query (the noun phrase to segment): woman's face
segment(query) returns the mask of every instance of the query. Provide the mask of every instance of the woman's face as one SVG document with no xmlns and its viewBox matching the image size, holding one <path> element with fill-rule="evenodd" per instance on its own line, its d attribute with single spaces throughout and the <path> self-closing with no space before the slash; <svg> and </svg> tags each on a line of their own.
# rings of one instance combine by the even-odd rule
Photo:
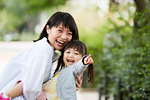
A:
<svg viewBox="0 0 150 100">
<path fill-rule="evenodd" d="M 65 50 L 64 54 L 63 59 L 64 62 L 67 67 L 77 62 L 82 58 L 82 54 L 81 54 L 76 50 L 73 48 L 67 48 L 69 49 Z"/>
<path fill-rule="evenodd" d="M 48 25 L 47 24 L 46 30 L 47 28 L 48 39 L 50 43 L 50 45 L 54 47 L 55 50 L 61 50 L 70 40 L 71 42 L 72 37 L 72 33 L 69 28 L 65 28 L 65 27 L 61 25 L 63 24 L 59 24 L 58 27 L 55 27 L 55 26 L 50 29 Z"/>
</svg>

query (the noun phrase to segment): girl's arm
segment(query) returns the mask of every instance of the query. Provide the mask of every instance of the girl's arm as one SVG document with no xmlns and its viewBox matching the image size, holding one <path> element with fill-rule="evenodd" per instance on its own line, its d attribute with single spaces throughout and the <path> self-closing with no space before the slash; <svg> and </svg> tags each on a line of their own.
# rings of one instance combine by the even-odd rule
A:
<svg viewBox="0 0 150 100">
<path fill-rule="evenodd" d="M 23 88 L 19 83 L 17 84 L 7 92 L 5 93 L 7 96 L 12 98 L 22 95 L 23 91 Z"/>
<path fill-rule="evenodd" d="M 87 55 L 89 56 L 85 56 L 79 61 L 75 64 L 73 65 L 74 67 L 74 71 L 73 72 L 75 76 L 77 75 L 81 75 L 86 69 L 88 66 L 88 64 L 93 64 L 94 62 L 91 56 L 91 54 Z"/>
<path fill-rule="evenodd" d="M 80 87 L 81 87 L 82 83 L 83 74 L 80 73 L 83 73 L 85 71 L 88 65 L 89 64 L 93 64 L 94 62 L 91 56 L 91 54 L 87 55 L 89 56 L 84 56 L 81 60 L 76 63 L 74 67 L 75 67 L 74 74 L 76 77 L 77 81 L 75 82 L 76 86 L 77 91 Z M 80 77 L 75 75 L 82 75 Z"/>
</svg>

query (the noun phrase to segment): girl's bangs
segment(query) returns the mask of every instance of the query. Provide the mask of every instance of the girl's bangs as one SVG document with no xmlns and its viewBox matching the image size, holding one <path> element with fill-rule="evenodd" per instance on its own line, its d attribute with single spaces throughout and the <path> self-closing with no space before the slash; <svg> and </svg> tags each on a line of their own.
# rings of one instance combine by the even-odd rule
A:
<svg viewBox="0 0 150 100">
<path fill-rule="evenodd" d="M 81 42 L 77 40 L 75 40 L 70 42 L 65 46 L 64 51 L 65 51 L 70 48 L 72 48 L 79 52 L 80 54 L 85 55 L 86 55 L 87 50 L 85 45 Z"/>
</svg>

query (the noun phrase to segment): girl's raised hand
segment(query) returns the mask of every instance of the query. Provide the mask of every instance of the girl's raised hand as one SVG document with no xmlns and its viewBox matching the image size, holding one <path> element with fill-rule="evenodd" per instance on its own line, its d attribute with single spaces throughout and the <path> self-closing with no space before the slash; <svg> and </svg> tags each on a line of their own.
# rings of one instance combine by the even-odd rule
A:
<svg viewBox="0 0 150 100">
<path fill-rule="evenodd" d="M 84 64 L 93 64 L 94 62 L 94 61 L 91 56 L 91 54 L 89 54 L 84 60 Z"/>
</svg>

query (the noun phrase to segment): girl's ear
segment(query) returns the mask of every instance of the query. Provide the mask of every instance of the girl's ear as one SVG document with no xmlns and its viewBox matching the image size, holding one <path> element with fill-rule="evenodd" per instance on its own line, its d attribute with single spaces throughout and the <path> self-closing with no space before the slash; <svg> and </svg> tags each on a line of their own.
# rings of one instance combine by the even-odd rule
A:
<svg viewBox="0 0 150 100">
<path fill-rule="evenodd" d="M 51 33 L 50 32 L 50 29 L 48 25 L 47 24 L 46 29 L 47 34 Z"/>
</svg>

